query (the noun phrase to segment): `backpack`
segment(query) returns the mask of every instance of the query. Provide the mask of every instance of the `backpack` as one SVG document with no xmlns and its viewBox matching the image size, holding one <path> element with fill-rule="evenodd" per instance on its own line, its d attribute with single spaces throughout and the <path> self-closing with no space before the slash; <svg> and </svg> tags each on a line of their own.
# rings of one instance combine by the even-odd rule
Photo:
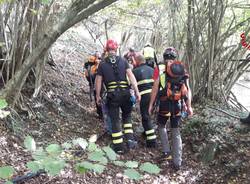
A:
<svg viewBox="0 0 250 184">
<path fill-rule="evenodd" d="M 185 67 L 184 64 L 180 61 L 176 61 L 172 62 L 168 62 L 165 67 L 165 72 L 163 72 L 160 76 L 160 86 L 161 86 L 163 90 L 161 90 L 160 95 L 160 99 L 163 100 L 169 100 L 178 101 L 187 98 L 188 91 L 188 87 L 186 81 L 186 80 L 188 77 L 188 76 L 185 71 Z"/>
</svg>

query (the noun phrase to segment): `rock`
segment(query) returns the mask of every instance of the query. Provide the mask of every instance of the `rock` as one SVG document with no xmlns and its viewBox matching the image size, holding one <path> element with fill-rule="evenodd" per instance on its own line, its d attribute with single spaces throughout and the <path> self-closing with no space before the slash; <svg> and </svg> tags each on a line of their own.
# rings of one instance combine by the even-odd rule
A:
<svg viewBox="0 0 250 184">
<path fill-rule="evenodd" d="M 211 140 L 206 146 L 203 151 L 202 156 L 203 154 L 202 158 L 202 162 L 206 163 L 207 164 L 212 161 L 214 160 L 215 154 L 217 150 L 218 146 L 218 142 L 214 140 Z"/>
</svg>

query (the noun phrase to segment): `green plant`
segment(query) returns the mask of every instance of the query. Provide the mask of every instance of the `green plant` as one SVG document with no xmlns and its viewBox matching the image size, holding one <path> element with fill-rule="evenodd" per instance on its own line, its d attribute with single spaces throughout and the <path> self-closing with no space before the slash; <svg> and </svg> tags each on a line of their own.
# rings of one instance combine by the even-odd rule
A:
<svg viewBox="0 0 250 184">
<path fill-rule="evenodd" d="M 37 147 L 35 141 L 31 136 L 27 136 L 24 141 L 24 145 L 26 149 L 30 151 L 33 159 L 26 164 L 27 168 L 34 172 L 41 170 L 45 170 L 49 175 L 56 175 L 60 173 L 73 159 L 75 164 L 74 166 L 75 170 L 80 173 L 91 172 L 102 173 L 106 168 L 107 164 L 112 164 L 116 166 L 124 168 L 124 175 L 128 176 L 131 180 L 132 179 L 138 180 L 142 178 L 142 173 L 146 172 L 150 174 L 157 174 L 160 172 L 160 168 L 157 165 L 149 163 L 140 163 L 136 161 L 121 161 L 117 160 L 118 156 L 109 146 L 101 147 L 94 143 L 95 139 L 91 139 L 87 140 L 82 138 L 78 138 L 71 141 L 66 142 L 62 144 L 50 144 L 45 147 Z M 14 172 L 14 168 L 10 166 L 0 167 L 0 179 L 10 179 Z M 76 152 L 81 152 L 84 154 L 82 156 L 83 160 L 74 157 Z"/>
</svg>

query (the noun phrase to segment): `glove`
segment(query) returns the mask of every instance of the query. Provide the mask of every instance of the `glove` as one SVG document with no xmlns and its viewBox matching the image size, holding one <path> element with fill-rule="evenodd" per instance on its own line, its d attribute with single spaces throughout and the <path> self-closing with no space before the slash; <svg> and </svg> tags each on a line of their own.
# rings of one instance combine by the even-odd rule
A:
<svg viewBox="0 0 250 184">
<path fill-rule="evenodd" d="M 130 100 L 133 107 L 135 106 L 136 102 L 136 98 L 133 94 L 131 97 L 130 95 Z"/>
</svg>

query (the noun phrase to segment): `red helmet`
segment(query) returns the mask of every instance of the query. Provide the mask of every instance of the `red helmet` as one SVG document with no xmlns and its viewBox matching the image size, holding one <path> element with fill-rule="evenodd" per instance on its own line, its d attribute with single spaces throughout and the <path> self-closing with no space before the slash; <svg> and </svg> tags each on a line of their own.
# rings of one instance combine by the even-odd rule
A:
<svg viewBox="0 0 250 184">
<path fill-rule="evenodd" d="M 107 51 L 112 50 L 117 50 L 118 46 L 117 42 L 111 39 L 109 39 L 108 41 L 107 39 L 106 45 L 106 49 Z"/>
</svg>

